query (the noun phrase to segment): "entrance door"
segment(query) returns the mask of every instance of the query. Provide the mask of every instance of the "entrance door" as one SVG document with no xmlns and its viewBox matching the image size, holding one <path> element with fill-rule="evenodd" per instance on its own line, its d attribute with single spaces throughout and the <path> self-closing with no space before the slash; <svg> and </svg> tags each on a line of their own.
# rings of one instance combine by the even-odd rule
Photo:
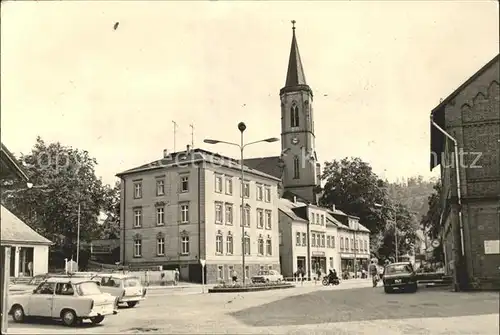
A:
<svg viewBox="0 0 500 335">
<path fill-rule="evenodd" d="M 306 261 L 305 257 L 302 256 L 298 256 L 297 259 L 297 270 L 302 269 L 305 271 L 306 271 Z"/>
</svg>

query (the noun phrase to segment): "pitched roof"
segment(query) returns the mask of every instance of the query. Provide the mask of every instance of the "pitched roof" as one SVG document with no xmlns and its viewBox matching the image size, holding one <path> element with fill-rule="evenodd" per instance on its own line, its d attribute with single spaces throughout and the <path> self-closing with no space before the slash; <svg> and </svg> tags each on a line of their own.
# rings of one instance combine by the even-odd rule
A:
<svg viewBox="0 0 500 335">
<path fill-rule="evenodd" d="M 293 210 L 293 208 L 302 207 L 300 206 L 305 206 L 305 204 L 297 204 L 290 201 L 288 199 L 280 198 L 278 201 L 278 206 L 280 211 L 295 221 L 305 222 L 307 223 L 308 221 L 298 216 Z"/>
<path fill-rule="evenodd" d="M 498 54 L 462 84 L 446 98 L 437 105 L 431 112 L 431 117 L 435 123 L 444 128 L 445 115 L 445 106 L 483 73 L 500 59 L 500 54 Z M 430 139 L 430 147 L 431 151 L 430 156 L 430 170 L 441 164 L 441 154 L 444 143 L 444 134 L 443 134 L 431 124 Z M 438 153 L 436 161 L 435 153 Z"/>
<path fill-rule="evenodd" d="M 171 153 L 163 158 L 119 173 L 116 176 L 120 177 L 135 173 L 159 169 L 181 165 L 185 166 L 190 163 L 203 162 L 207 164 L 212 164 L 215 166 L 223 166 L 225 167 L 239 170 L 241 168 L 238 160 L 202 149 L 192 149 L 189 151 L 183 151 Z M 281 181 L 281 179 L 265 172 L 248 166 L 245 160 L 244 169 L 245 173 L 248 173 L 256 175 L 276 181 Z"/>
<path fill-rule="evenodd" d="M 252 158 L 248 159 L 244 159 L 244 164 L 249 167 L 275 177 L 281 179 L 283 170 L 284 164 L 279 156 L 270 156 L 268 157 Z"/>
<path fill-rule="evenodd" d="M 1 215 L 0 219 L 1 225 L 1 245 L 20 244 L 28 245 L 33 244 L 39 244 L 48 245 L 52 244 L 52 242 L 36 232 L 17 217 L 2 205 L 1 208 Z"/>
<path fill-rule="evenodd" d="M 4 171 L 4 166 L 2 166 L 2 174 L 5 174 L 6 170 L 7 170 L 13 174 L 14 174 L 19 178 L 25 181 L 28 181 L 28 177 L 25 172 L 21 166 L 17 161 L 14 156 L 7 148 L 2 142 L 1 145 L 1 157 L 2 165 L 6 164 L 5 165 L 5 169 Z"/>
</svg>

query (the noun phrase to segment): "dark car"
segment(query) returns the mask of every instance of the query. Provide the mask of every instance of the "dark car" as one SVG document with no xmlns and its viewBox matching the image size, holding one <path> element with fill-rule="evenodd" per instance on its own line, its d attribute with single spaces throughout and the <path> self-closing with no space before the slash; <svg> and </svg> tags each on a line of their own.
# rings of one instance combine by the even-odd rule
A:
<svg viewBox="0 0 500 335">
<path fill-rule="evenodd" d="M 384 291 L 387 293 L 391 293 L 395 290 L 399 291 L 403 291 L 416 292 L 418 288 L 417 281 L 417 277 L 413 267 L 410 262 L 401 262 L 399 263 L 394 263 L 386 265 L 384 269 L 383 277 Z"/>
</svg>

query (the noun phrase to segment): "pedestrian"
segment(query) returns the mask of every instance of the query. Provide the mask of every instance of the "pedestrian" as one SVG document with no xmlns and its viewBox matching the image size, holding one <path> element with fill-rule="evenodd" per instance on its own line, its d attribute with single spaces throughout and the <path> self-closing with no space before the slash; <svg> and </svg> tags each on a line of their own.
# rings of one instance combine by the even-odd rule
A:
<svg viewBox="0 0 500 335">
<path fill-rule="evenodd" d="M 28 264 L 29 277 L 32 277 L 33 275 L 33 263 L 30 261 Z"/>
<path fill-rule="evenodd" d="M 378 283 L 378 270 L 377 266 L 373 260 L 372 260 L 369 266 L 369 270 L 370 274 L 372 277 L 372 281 L 373 287 L 376 287 Z"/>
<path fill-rule="evenodd" d="M 179 281 L 180 277 L 180 274 L 178 268 L 176 268 L 174 274 L 174 285 L 177 285 Z"/>
<path fill-rule="evenodd" d="M 232 278 L 233 285 L 234 284 L 238 283 L 237 282 L 237 272 L 233 269 L 231 274 Z"/>
<path fill-rule="evenodd" d="M 320 269 L 318 267 L 316 274 L 317 275 L 316 278 L 317 281 L 321 281 L 321 277 L 322 273 Z"/>
</svg>

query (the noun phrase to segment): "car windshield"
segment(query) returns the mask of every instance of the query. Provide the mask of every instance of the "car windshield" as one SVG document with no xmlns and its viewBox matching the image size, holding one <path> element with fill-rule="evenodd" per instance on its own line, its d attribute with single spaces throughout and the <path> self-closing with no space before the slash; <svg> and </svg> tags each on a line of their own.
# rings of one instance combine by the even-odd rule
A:
<svg viewBox="0 0 500 335">
<path fill-rule="evenodd" d="M 389 275 L 394 274 L 400 274 L 411 273 L 412 271 L 411 266 L 407 264 L 398 264 L 394 265 L 390 265 L 386 266 L 385 270 L 385 274 Z"/>
<path fill-rule="evenodd" d="M 81 296 L 96 295 L 97 295 L 102 293 L 98 285 L 94 282 L 82 282 L 82 283 L 75 285 L 77 293 Z"/>
<path fill-rule="evenodd" d="M 33 277 L 29 282 L 28 285 L 38 286 L 43 280 L 44 280 L 45 276 L 37 276 Z"/>
<path fill-rule="evenodd" d="M 123 280 L 124 286 L 125 287 L 136 287 L 141 285 L 139 278 L 126 278 Z"/>
<path fill-rule="evenodd" d="M 269 272 L 267 271 L 259 271 L 258 275 L 269 275 Z"/>
</svg>

